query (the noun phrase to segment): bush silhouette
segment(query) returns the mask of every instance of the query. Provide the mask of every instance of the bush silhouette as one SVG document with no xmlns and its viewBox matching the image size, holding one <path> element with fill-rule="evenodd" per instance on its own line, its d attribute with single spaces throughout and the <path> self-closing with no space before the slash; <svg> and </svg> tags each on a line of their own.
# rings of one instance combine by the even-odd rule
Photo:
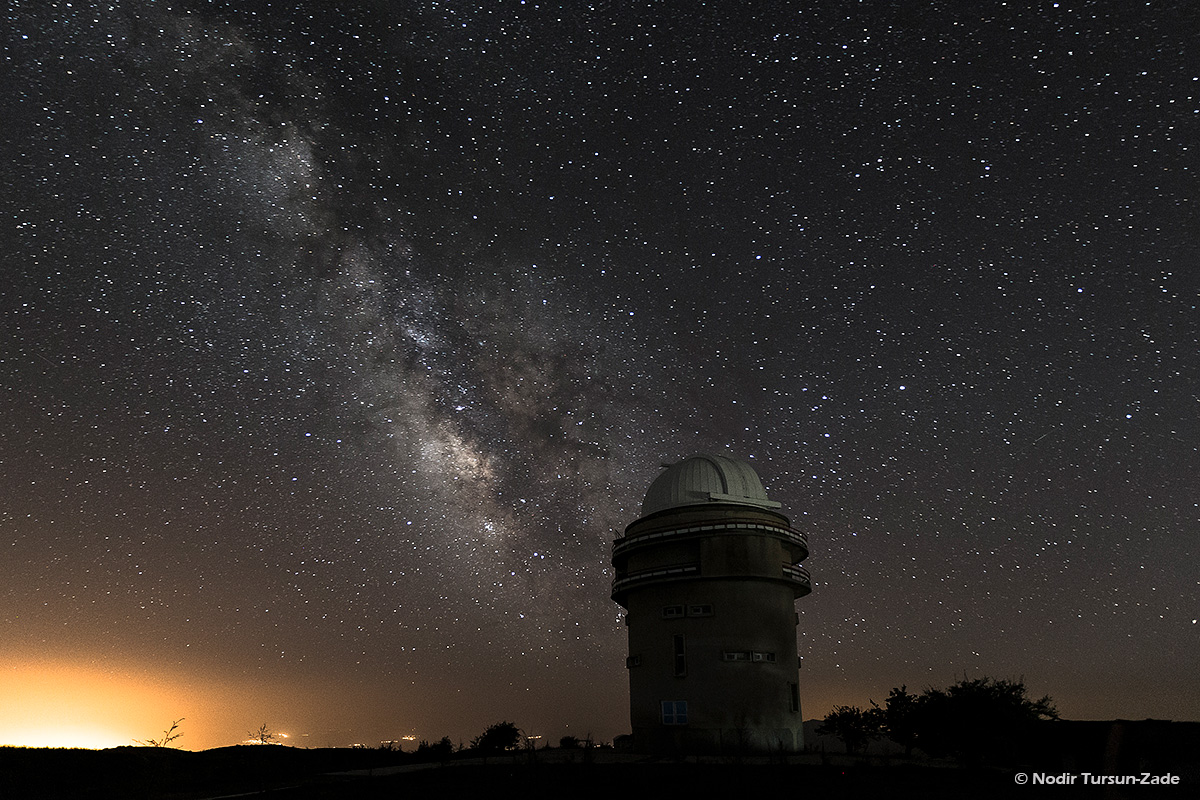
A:
<svg viewBox="0 0 1200 800">
<path fill-rule="evenodd" d="M 163 737 L 159 739 L 135 740 L 135 743 L 145 746 L 156 747 L 164 747 L 169 746 L 171 742 L 183 736 L 182 732 L 176 733 L 176 730 L 184 718 L 180 718 L 179 720 L 175 720 L 169 728 L 164 733 Z"/>
<path fill-rule="evenodd" d="M 877 707 L 865 710 L 852 706 L 837 706 L 825 718 L 816 732 L 820 735 L 832 735 L 840 739 L 844 744 L 849 755 L 858 752 L 872 740 L 879 737 L 882 730 L 883 714 Z"/>
<path fill-rule="evenodd" d="M 520 729 L 513 723 L 505 721 L 496 723 L 490 726 L 481 734 L 471 741 L 471 748 L 485 756 L 503 752 L 517 748 L 521 737 Z"/>
<path fill-rule="evenodd" d="M 450 758 L 454 752 L 454 746 L 449 737 L 444 737 L 440 740 L 432 744 L 425 740 L 421 740 L 416 751 L 416 756 L 418 760 L 427 761 L 444 761 Z"/>
<path fill-rule="evenodd" d="M 1023 680 L 968 679 L 964 678 L 945 690 L 927 688 L 917 702 L 913 715 L 915 744 L 927 753 L 937 756 L 952 755 L 966 762 L 975 763 L 987 760 L 1010 762 L 1016 759 L 1020 744 L 1029 740 L 1033 726 L 1042 720 L 1057 719 L 1058 714 L 1049 695 L 1036 700 L 1029 699 Z"/>
</svg>

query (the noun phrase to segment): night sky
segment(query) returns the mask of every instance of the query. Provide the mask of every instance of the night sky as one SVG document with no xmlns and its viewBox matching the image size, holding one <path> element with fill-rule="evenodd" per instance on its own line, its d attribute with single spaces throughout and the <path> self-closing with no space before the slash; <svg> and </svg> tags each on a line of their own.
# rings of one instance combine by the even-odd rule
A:
<svg viewBox="0 0 1200 800">
<path fill-rule="evenodd" d="M 624 625 L 609 595 L 611 542 L 635 517 L 660 464 L 705 451 L 747 459 L 810 542 L 814 593 L 797 602 L 804 716 L 968 677 L 1023 678 L 1034 695 L 1050 694 L 1067 719 L 1200 718 L 1200 387 L 1200 61 L 1200 9 L 1192 2 L 495 2 L 11 2 L 5 4 L 0 110 L 0 743 L 114 746 L 157 735 L 179 717 L 189 750 L 236 743 L 264 722 L 295 745 L 326 746 L 412 737 L 466 740 L 501 719 L 554 743 L 566 733 L 606 740 L 629 730 Z"/>
</svg>

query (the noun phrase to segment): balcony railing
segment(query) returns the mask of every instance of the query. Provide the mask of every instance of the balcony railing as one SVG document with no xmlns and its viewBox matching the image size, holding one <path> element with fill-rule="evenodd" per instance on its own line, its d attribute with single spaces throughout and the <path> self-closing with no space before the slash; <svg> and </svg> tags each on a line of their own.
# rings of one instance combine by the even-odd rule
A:
<svg viewBox="0 0 1200 800">
<path fill-rule="evenodd" d="M 700 570 L 699 565 L 690 564 L 673 566 L 641 571 L 623 576 L 619 575 L 612 581 L 612 593 L 615 594 L 643 582 L 652 581 L 669 580 L 677 578 L 683 578 L 698 575 Z"/>
<path fill-rule="evenodd" d="M 612 595 L 616 595 L 642 583 L 696 577 L 700 577 L 700 566 L 696 564 L 686 564 L 646 570 L 626 575 L 617 575 L 612 582 Z M 811 593 L 811 579 L 809 571 L 801 565 L 782 564 L 781 578 L 791 583 L 800 585 L 801 595 Z M 742 578 L 752 578 L 755 576 L 735 576 Z"/>
<path fill-rule="evenodd" d="M 811 592 L 811 577 L 809 571 L 804 567 L 798 564 L 784 564 L 782 567 L 782 574 L 785 579 L 798 584 L 804 589 L 804 594 Z"/>
<path fill-rule="evenodd" d="M 668 527 L 624 537 L 615 541 L 612 556 L 616 558 L 628 551 L 640 546 L 657 542 L 667 538 L 707 533 L 734 532 L 761 532 L 779 538 L 808 552 L 807 537 L 805 533 L 789 526 L 769 524 L 758 520 L 740 519 L 731 519 L 716 523 L 676 527 Z"/>
</svg>

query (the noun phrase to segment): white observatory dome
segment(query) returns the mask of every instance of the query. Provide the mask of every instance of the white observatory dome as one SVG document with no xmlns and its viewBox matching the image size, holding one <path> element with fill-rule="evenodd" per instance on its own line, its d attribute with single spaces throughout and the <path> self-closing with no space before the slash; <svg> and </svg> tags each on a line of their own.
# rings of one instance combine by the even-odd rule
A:
<svg viewBox="0 0 1200 800">
<path fill-rule="evenodd" d="M 750 465 L 742 461 L 722 456 L 696 455 L 669 466 L 653 481 L 646 494 L 641 511 L 643 517 L 663 510 L 683 506 L 714 503 L 737 504 L 770 509 L 780 508 L 780 503 L 769 500 L 759 477 Z"/>
</svg>

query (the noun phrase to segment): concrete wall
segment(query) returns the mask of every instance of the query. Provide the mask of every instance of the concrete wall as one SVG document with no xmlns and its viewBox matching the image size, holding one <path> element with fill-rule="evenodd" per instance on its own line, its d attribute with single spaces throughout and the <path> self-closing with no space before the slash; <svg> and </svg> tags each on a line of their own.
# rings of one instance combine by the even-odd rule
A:
<svg viewBox="0 0 1200 800">
<path fill-rule="evenodd" d="M 631 718 L 636 749 L 654 752 L 727 753 L 802 749 L 803 729 L 799 701 L 796 635 L 795 588 L 782 578 L 782 565 L 790 561 L 788 548 L 777 538 L 749 530 L 732 532 L 727 530 L 659 541 L 629 550 L 619 561 L 618 575 L 683 563 L 699 565 L 696 577 L 657 580 L 630 588 L 619 597 L 628 610 Z M 662 701 L 686 701 L 687 724 L 675 725 L 663 723 Z M 722 518 L 761 516 L 777 523 L 785 518 L 770 512 L 741 509 L 708 509 L 722 512 Z M 641 530 L 661 530 L 672 522 L 671 515 L 658 514 Z M 683 674 L 677 674 L 677 637 L 682 637 L 685 661 Z M 674 520 L 692 525 L 698 509 L 692 508 Z M 631 526 L 626 541 L 637 535 L 637 526 Z"/>
</svg>

